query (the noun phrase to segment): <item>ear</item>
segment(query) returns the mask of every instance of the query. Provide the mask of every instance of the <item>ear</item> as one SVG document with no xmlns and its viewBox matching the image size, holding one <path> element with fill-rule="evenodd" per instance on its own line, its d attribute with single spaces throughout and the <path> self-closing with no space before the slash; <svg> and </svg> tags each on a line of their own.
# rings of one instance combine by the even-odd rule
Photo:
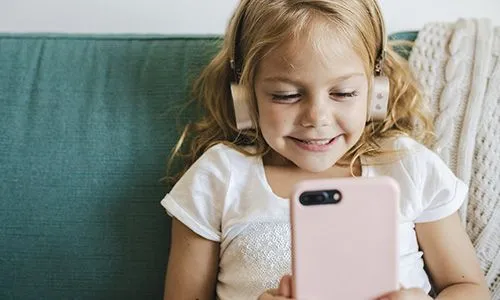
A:
<svg viewBox="0 0 500 300">
<path fill-rule="evenodd" d="M 238 130 L 242 130 L 249 129 L 253 128 L 253 124 L 252 120 L 250 116 L 250 111 L 249 106 L 250 96 L 247 90 L 243 85 L 232 82 L 231 85 L 231 91 L 234 109 L 235 114 L 236 124 Z"/>
<path fill-rule="evenodd" d="M 381 121 L 385 119 L 388 113 L 388 109 L 390 89 L 390 83 L 388 77 L 384 76 L 374 76 L 373 78 L 372 93 L 368 108 L 367 121 Z"/>
</svg>

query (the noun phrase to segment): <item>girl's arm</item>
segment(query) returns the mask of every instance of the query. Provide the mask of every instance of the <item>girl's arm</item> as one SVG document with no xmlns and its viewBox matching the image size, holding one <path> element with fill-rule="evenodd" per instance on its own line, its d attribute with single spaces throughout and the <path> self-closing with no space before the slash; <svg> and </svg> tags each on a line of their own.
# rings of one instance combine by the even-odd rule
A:
<svg viewBox="0 0 500 300">
<path fill-rule="evenodd" d="M 491 298 L 482 272 L 477 259 L 474 248 L 463 226 L 457 213 L 452 215 L 434 222 L 416 224 L 416 231 L 419 245 L 424 253 L 424 260 L 434 284 L 438 297 L 435 299 L 451 299 L 455 300 L 464 299 L 474 299 L 478 300 Z"/>
<path fill-rule="evenodd" d="M 211 300 L 215 299 L 215 291 L 219 258 L 219 243 L 211 241 L 199 236 L 175 218 L 172 221 L 172 230 L 170 254 L 167 270 L 165 291 L 164 296 L 164 300 L 181 300 L 186 299 Z"/>
</svg>

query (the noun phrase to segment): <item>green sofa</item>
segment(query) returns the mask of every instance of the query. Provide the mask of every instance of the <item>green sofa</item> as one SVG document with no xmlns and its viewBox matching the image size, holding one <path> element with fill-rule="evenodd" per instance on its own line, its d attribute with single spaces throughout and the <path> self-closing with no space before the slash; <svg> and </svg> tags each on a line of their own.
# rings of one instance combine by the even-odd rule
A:
<svg viewBox="0 0 500 300">
<path fill-rule="evenodd" d="M 196 117 L 196 109 L 180 110 L 189 98 L 190 85 L 201 69 L 219 48 L 220 40 L 215 36 L 192 37 L 169 36 L 95 36 L 40 34 L 4 34 L 0 35 L 0 177 L 0 299 L 161 299 L 169 249 L 170 221 L 159 202 L 170 187 L 162 181 L 166 174 L 166 161 L 183 124 Z M 417 32 L 391 36 L 396 39 L 415 39 Z"/>
</svg>

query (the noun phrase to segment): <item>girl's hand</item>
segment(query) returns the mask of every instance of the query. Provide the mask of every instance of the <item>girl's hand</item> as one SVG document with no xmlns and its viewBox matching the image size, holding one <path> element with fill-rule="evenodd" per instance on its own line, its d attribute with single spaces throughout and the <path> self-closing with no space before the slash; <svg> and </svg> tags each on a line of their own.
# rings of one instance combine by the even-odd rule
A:
<svg viewBox="0 0 500 300">
<path fill-rule="evenodd" d="M 417 288 L 412 288 L 410 289 L 402 289 L 398 291 L 385 295 L 378 299 L 379 300 L 432 300 L 432 298 L 428 295 L 421 289 Z"/>
<path fill-rule="evenodd" d="M 280 283 L 278 289 L 272 289 L 265 292 L 261 295 L 259 296 L 258 300 L 279 300 L 292 299 L 291 296 L 291 289 L 292 285 L 291 281 L 291 277 L 290 275 L 286 275 L 281 278 Z"/>
</svg>

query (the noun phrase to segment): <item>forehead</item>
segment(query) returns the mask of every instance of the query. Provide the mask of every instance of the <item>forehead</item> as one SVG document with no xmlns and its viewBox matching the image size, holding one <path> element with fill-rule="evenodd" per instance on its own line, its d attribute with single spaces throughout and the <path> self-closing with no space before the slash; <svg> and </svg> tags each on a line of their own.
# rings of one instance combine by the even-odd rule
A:
<svg viewBox="0 0 500 300">
<path fill-rule="evenodd" d="M 287 72 L 302 70 L 306 69 L 310 66 L 319 66 L 330 69 L 339 74 L 350 71 L 364 72 L 364 63 L 347 37 L 336 28 L 330 25 L 325 25 L 324 22 L 314 22 L 309 28 L 287 39 L 278 45 L 262 58 L 261 67 L 267 71 L 273 70 Z"/>
</svg>

